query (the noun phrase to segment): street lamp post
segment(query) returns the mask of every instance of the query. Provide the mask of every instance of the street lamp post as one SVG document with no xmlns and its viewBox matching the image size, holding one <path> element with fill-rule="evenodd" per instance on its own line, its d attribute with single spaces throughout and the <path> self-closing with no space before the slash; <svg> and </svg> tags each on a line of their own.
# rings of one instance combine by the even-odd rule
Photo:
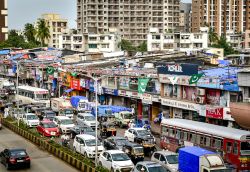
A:
<svg viewBox="0 0 250 172">
<path fill-rule="evenodd" d="M 19 91 L 18 87 L 19 83 L 19 63 L 17 60 L 17 71 L 16 86 L 16 95 L 18 96 L 19 95 Z M 20 124 L 19 109 L 19 99 L 17 99 L 17 111 L 18 123 L 18 127 Z"/>
</svg>

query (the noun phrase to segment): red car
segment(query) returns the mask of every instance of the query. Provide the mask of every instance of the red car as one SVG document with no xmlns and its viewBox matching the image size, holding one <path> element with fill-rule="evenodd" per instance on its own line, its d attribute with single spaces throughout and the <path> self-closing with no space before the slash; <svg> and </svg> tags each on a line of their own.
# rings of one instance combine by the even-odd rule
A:
<svg viewBox="0 0 250 172">
<path fill-rule="evenodd" d="M 37 131 L 44 136 L 49 137 L 55 136 L 59 136 L 60 134 L 59 130 L 55 123 L 49 120 L 45 120 L 41 121 L 37 127 Z"/>
</svg>

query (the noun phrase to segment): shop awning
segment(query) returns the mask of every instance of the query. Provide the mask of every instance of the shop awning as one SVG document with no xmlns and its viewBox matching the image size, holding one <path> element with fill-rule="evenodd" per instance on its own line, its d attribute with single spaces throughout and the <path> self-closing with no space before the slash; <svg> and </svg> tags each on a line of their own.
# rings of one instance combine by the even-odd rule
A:
<svg viewBox="0 0 250 172">
<path fill-rule="evenodd" d="M 64 91 L 64 92 L 68 93 L 74 90 L 75 89 L 68 89 Z"/>
</svg>

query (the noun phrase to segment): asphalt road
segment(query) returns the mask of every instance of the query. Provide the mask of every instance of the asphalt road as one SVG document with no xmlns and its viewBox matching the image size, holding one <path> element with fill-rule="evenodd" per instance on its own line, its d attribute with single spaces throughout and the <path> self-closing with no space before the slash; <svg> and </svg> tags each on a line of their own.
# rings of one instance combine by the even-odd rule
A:
<svg viewBox="0 0 250 172">
<path fill-rule="evenodd" d="M 20 136 L 17 135 L 11 131 L 5 128 L 3 128 L 0 132 L 0 151 L 1 151 L 6 148 L 25 148 L 30 156 L 31 158 L 31 168 L 29 169 L 13 170 L 10 171 L 13 172 L 75 172 L 79 171 L 77 170 L 60 160 L 46 152 L 43 151 L 39 149 L 34 145 Z M 4 165 L 0 164 L 0 172 L 5 172 L 7 171 L 4 166 Z"/>
</svg>

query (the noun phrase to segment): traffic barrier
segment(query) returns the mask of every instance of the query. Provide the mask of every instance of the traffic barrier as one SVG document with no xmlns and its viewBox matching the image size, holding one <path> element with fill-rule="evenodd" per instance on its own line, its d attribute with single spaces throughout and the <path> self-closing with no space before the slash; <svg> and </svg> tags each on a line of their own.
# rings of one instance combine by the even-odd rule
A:
<svg viewBox="0 0 250 172">
<path fill-rule="evenodd" d="M 90 166 L 86 164 L 80 160 L 72 156 L 68 153 L 63 151 L 51 144 L 47 141 L 42 139 L 27 131 L 4 119 L 2 122 L 3 125 L 8 128 L 14 132 L 27 139 L 28 140 L 29 140 L 41 148 L 56 156 L 56 157 L 61 159 L 72 166 L 79 170 L 83 172 L 99 172 L 99 169 L 98 171 L 93 167 Z"/>
</svg>

